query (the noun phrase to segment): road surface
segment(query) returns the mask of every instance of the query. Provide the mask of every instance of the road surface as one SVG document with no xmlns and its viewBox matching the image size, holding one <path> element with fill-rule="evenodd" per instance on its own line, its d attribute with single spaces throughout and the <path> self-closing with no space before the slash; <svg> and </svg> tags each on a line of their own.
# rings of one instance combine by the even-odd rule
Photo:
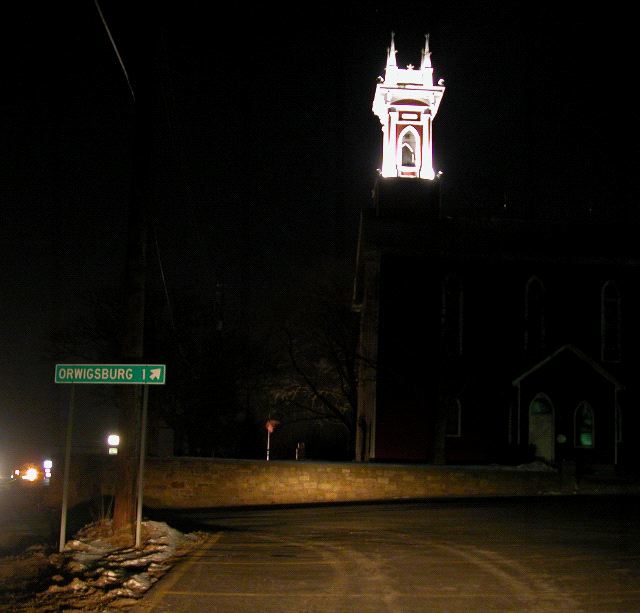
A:
<svg viewBox="0 0 640 613">
<path fill-rule="evenodd" d="M 56 526 L 59 526 L 59 516 L 55 510 L 47 508 L 44 502 L 44 490 L 46 486 L 41 483 L 20 483 L 5 479 L 0 481 L 0 555 L 16 554 L 32 544 L 56 542 Z"/>
<path fill-rule="evenodd" d="M 402 504 L 354 505 L 243 511 L 194 512 L 181 517 L 209 533 L 206 544 L 194 555 L 185 560 L 143 597 L 141 610 L 159 612 L 219 612 L 232 613 L 333 612 L 384 613 L 486 611 L 640 611 L 640 498 L 565 498 L 446 501 Z"/>
</svg>

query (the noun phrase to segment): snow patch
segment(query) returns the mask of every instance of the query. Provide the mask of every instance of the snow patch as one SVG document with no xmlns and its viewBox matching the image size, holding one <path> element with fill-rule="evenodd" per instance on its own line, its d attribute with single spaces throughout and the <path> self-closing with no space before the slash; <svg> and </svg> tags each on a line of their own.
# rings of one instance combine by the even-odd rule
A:
<svg viewBox="0 0 640 613">
<path fill-rule="evenodd" d="M 50 585 L 29 601 L 28 608 L 15 610 L 65 610 L 69 609 L 102 610 L 106 606 L 129 606 L 138 599 L 165 574 L 170 570 L 175 560 L 197 546 L 205 536 L 201 533 L 184 534 L 162 522 L 148 521 L 142 523 L 142 544 L 140 548 L 122 547 L 123 537 L 113 534 L 110 521 L 103 521 L 87 525 L 76 534 L 74 539 L 67 542 L 62 552 L 48 555 Z M 44 558 L 44 553 L 35 551 L 31 554 Z"/>
</svg>

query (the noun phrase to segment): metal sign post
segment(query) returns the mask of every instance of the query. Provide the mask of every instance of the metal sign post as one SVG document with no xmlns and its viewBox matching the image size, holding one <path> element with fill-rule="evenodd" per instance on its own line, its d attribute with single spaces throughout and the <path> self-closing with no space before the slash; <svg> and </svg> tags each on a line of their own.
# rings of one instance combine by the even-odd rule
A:
<svg viewBox="0 0 640 613">
<path fill-rule="evenodd" d="M 274 419 L 268 419 L 266 423 L 265 422 L 265 427 L 267 431 L 267 441 L 266 456 L 266 460 L 269 461 L 270 459 L 270 445 L 271 435 L 276 427 L 280 422 Z"/>
<path fill-rule="evenodd" d="M 75 384 L 71 388 L 67 424 L 65 454 L 62 499 L 59 547 L 59 552 L 63 551 L 66 540 L 66 523 L 67 517 L 68 489 L 72 433 L 73 416 L 75 399 Z"/>
<path fill-rule="evenodd" d="M 144 385 L 141 425 L 140 454 L 139 464 L 138 483 L 137 509 L 136 528 L 136 534 L 135 547 L 139 548 L 141 544 L 141 530 L 143 502 L 144 472 L 144 464 L 146 449 L 146 429 L 148 398 L 148 385 Z"/>
<path fill-rule="evenodd" d="M 143 473 L 146 450 L 146 427 L 148 407 L 148 391 L 149 385 L 165 385 L 166 373 L 166 365 L 124 364 L 58 364 L 55 368 L 55 383 L 66 384 L 71 384 L 71 389 L 65 453 L 59 552 L 63 550 L 66 538 L 66 527 L 67 513 L 73 415 L 75 400 L 75 384 L 135 384 L 144 386 L 141 427 L 137 503 L 136 534 L 136 547 L 140 547 L 144 477 Z"/>
</svg>

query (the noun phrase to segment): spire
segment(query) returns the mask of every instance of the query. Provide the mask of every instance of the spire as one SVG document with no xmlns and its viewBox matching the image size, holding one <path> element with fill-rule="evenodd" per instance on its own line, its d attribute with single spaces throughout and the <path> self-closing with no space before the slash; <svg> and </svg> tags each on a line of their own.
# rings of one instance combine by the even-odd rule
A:
<svg viewBox="0 0 640 613">
<path fill-rule="evenodd" d="M 429 49 L 429 34 L 425 34 L 425 46 L 422 53 L 421 69 L 423 70 L 427 68 L 432 68 L 431 59 L 431 53 Z"/>
<path fill-rule="evenodd" d="M 391 34 L 391 40 L 390 47 L 388 50 L 387 62 L 386 69 L 395 68 L 397 67 L 396 60 L 396 52 L 394 38 L 395 35 L 393 31 Z"/>
</svg>

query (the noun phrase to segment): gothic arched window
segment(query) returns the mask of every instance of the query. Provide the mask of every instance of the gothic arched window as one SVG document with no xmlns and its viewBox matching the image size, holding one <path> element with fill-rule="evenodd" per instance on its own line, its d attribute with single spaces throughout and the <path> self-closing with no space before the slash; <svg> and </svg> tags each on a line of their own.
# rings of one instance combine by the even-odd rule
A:
<svg viewBox="0 0 640 613">
<path fill-rule="evenodd" d="M 578 406 L 575 411 L 575 447 L 592 448 L 594 445 L 594 413 L 592 408 L 587 402 L 583 401 Z"/>
<path fill-rule="evenodd" d="M 610 280 L 604 283 L 601 292 L 601 360 L 608 362 L 619 362 L 621 358 L 621 299 L 619 289 L 614 281 Z"/>
<path fill-rule="evenodd" d="M 533 352 L 544 349 L 545 343 L 544 287 L 540 279 L 534 276 L 528 280 L 525 291 L 525 350 Z"/>
<path fill-rule="evenodd" d="M 419 139 L 414 127 L 409 126 L 403 132 L 400 141 L 400 165 L 404 167 L 414 167 L 419 166 L 419 152 L 418 145 Z"/>
</svg>

